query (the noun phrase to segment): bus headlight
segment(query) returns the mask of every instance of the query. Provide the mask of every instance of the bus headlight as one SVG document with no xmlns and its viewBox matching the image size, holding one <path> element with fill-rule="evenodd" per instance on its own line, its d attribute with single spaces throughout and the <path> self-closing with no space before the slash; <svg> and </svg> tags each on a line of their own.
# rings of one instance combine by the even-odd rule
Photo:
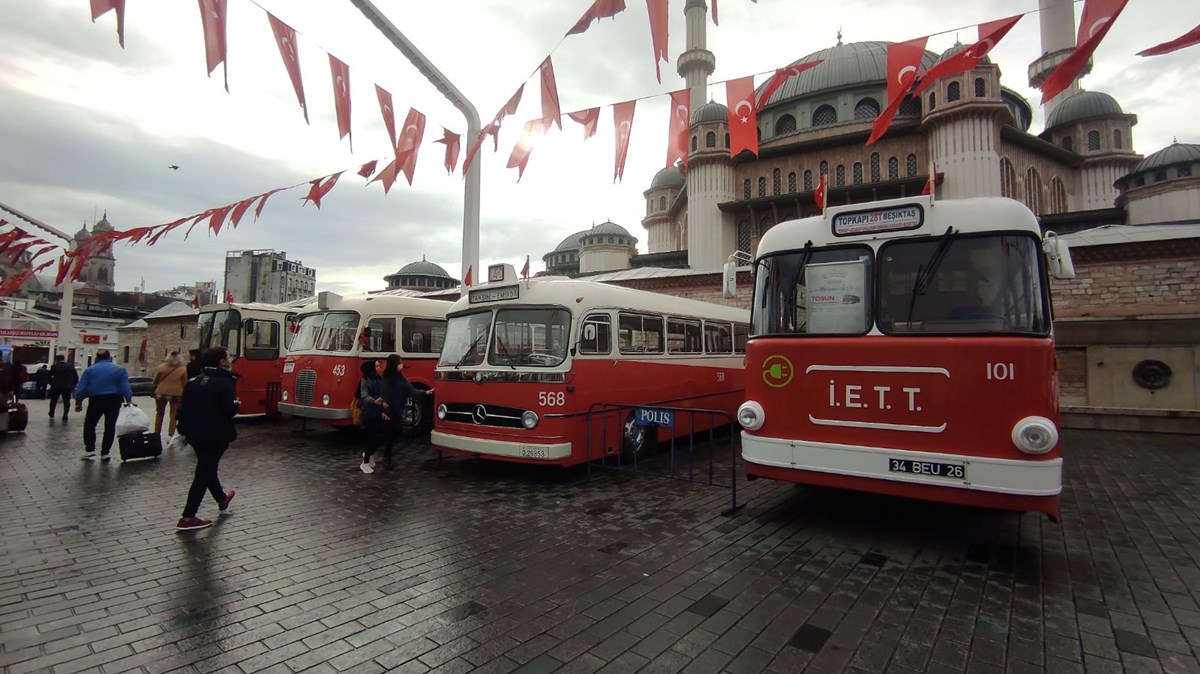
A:
<svg viewBox="0 0 1200 674">
<path fill-rule="evenodd" d="M 439 420 L 444 420 L 447 414 L 447 406 L 443 403 L 444 404 L 439 404 L 436 410 L 436 413 Z"/>
<path fill-rule="evenodd" d="M 324 394 L 322 398 L 322 404 L 326 406 L 330 405 L 330 397 L 328 394 Z"/>
<path fill-rule="evenodd" d="M 1042 454 L 1047 452 L 1057 445 L 1059 437 L 1055 424 L 1047 418 L 1038 416 L 1030 416 L 1019 421 L 1012 430 L 1012 440 L 1014 444 L 1020 451 L 1030 454 Z"/>
<path fill-rule="evenodd" d="M 289 395 L 287 391 L 283 389 L 282 394 L 282 400 L 285 402 L 289 400 Z"/>
<path fill-rule="evenodd" d="M 522 415 L 522 423 L 525 429 L 530 430 L 536 428 L 539 422 L 538 415 L 532 411 L 525 411 Z"/>
<path fill-rule="evenodd" d="M 765 414 L 763 408 L 757 402 L 751 401 L 747 401 L 740 406 L 737 412 L 737 420 L 740 425 L 747 430 L 754 431 L 760 429 L 763 425 L 765 421 Z"/>
</svg>

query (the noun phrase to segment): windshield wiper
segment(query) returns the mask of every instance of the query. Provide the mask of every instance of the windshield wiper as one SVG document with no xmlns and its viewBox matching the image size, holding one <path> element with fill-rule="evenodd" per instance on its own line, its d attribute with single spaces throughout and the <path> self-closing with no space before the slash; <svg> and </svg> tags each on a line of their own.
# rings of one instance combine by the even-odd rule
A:
<svg viewBox="0 0 1200 674">
<path fill-rule="evenodd" d="M 515 370 L 516 369 L 511 356 L 508 351 L 506 346 L 503 340 L 497 335 L 496 343 L 502 353 L 502 355 L 506 358 L 511 369 Z"/>
<path fill-rule="evenodd" d="M 460 357 L 455 365 L 455 369 L 459 369 L 465 359 L 472 353 L 483 337 L 487 336 L 490 332 L 490 329 L 481 332 L 471 343 L 468 348 L 461 357 Z"/>
<path fill-rule="evenodd" d="M 917 298 L 924 295 L 936 272 L 946 255 L 953 240 L 953 236 L 958 233 L 950 226 L 942 236 L 935 251 L 928 261 L 927 266 L 918 265 L 917 273 L 911 293 L 906 322 L 911 324 Z"/>
</svg>

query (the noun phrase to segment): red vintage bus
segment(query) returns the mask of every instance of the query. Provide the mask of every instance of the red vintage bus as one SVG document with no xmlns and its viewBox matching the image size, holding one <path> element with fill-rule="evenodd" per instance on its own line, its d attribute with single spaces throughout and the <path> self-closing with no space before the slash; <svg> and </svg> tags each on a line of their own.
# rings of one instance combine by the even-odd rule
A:
<svg viewBox="0 0 1200 674">
<path fill-rule="evenodd" d="M 1057 365 L 1052 334 L 1049 275 L 1072 277 L 1068 250 L 1051 232 L 1043 239 L 1035 216 L 1018 202 L 1000 197 L 935 202 L 926 196 L 828 208 L 824 215 L 780 223 L 763 234 L 754 263 L 751 333 L 747 349 L 746 401 L 738 410 L 747 475 L 966 505 L 1058 515 L 1062 468 L 1058 428 Z"/>
<path fill-rule="evenodd" d="M 590 281 L 540 278 L 518 281 L 511 264 L 489 268 L 490 283 L 472 288 L 450 308 L 445 345 L 437 368 L 437 417 L 431 438 L 434 447 L 451 453 L 505 461 L 569 466 L 589 461 L 589 411 L 592 415 L 591 460 L 622 452 L 628 456 L 641 454 L 669 436 L 669 429 L 636 424 L 631 409 L 611 407 L 613 433 L 603 434 L 604 404 L 722 410 L 732 418 L 742 398 L 742 358 L 749 315 L 745 310 Z M 675 434 L 707 429 L 678 423 Z"/>
<path fill-rule="evenodd" d="M 202 351 L 211 346 L 226 346 L 232 361 L 232 370 L 237 376 L 236 390 L 241 402 L 240 415 L 277 414 L 280 399 L 283 358 L 288 335 L 286 328 L 288 318 L 297 312 L 295 307 L 262 303 L 220 303 L 199 308 L 197 348 Z"/>
<path fill-rule="evenodd" d="M 364 359 L 375 359 L 380 370 L 388 354 L 397 353 L 404 357 L 405 375 L 417 390 L 432 389 L 434 365 L 446 333 L 446 314 L 451 302 L 411 296 L 411 291 L 385 291 L 381 293 L 341 296 L 327 292 L 320 293 L 316 301 L 299 312 L 295 318 L 295 331 L 283 365 L 281 412 L 292 416 L 321 420 L 335 427 L 348 428 L 353 426 L 351 406 L 360 377 L 360 366 Z M 427 428 L 429 424 L 428 402 L 418 401 L 406 415 L 407 423 L 416 428 Z"/>
</svg>

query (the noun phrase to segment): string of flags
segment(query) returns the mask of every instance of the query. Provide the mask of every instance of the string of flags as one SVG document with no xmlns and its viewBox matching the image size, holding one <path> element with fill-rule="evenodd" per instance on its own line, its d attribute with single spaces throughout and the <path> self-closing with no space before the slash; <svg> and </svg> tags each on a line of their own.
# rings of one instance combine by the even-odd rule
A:
<svg viewBox="0 0 1200 674">
<path fill-rule="evenodd" d="M 302 201 L 319 206 L 346 170 L 275 189 L 161 225 L 99 233 L 68 251 L 31 235 L 17 227 L 0 233 L 0 258 L 8 254 L 15 264 L 24 259 L 29 267 L 0 283 L 0 295 L 10 292 L 29 276 L 55 263 L 53 259 L 33 267 L 36 260 L 58 249 L 56 283 L 78 279 L 86 259 L 117 242 L 153 245 L 167 234 L 187 224 L 185 238 L 201 223 L 213 235 L 238 226 L 252 207 L 256 221 L 271 195 L 308 184 L 309 188 Z M 868 146 L 884 135 L 904 99 L 919 95 L 939 78 L 973 69 L 1025 15 L 1021 14 L 979 24 L 977 42 L 923 72 L 919 69 L 929 35 L 890 45 L 887 50 L 888 102 L 872 126 Z M 754 75 L 726 81 L 731 155 L 747 151 L 758 155 L 757 114 L 786 81 L 822 64 L 817 59 L 776 69 L 755 96 Z M 377 173 L 377 159 L 363 164 L 356 172 L 370 183 L 381 182 L 386 194 L 401 173 L 411 186 L 426 124 L 425 114 L 411 107 L 401 128 L 396 127 L 392 95 L 376 83 L 376 92 L 391 150 L 388 164 Z M 1043 103 L 1059 94 L 1077 78 L 1127 4 L 1129 0 L 1085 0 L 1075 48 L 1042 83 Z M 524 123 L 506 166 L 517 169 L 519 182 L 531 156 L 535 137 L 563 124 L 552 53 L 533 71 L 539 78 L 542 116 Z M 225 87 L 228 92 L 227 31 L 227 0 L 198 0 L 208 75 L 222 65 Z M 307 123 L 308 111 L 300 67 L 297 31 L 264 10 L 286 71 Z M 690 108 L 688 91 L 671 92 L 666 165 L 686 164 Z M 350 66 L 330 53 L 329 60 L 339 137 L 353 143 L 351 127 Z M 622 180 L 638 98 L 612 104 L 614 132 L 614 182 Z M 499 150 L 499 132 L 505 119 L 518 111 L 525 86 L 523 82 L 472 142 L 461 165 L 464 176 L 488 136 L 492 136 L 494 152 Z M 660 62 L 668 61 L 667 0 L 646 0 L 655 70 L 661 82 Z M 583 33 L 603 19 L 614 19 L 627 8 L 624 0 L 594 0 L 563 38 Z M 93 22 L 110 12 L 115 13 L 119 45 L 125 47 L 125 0 L 89 0 Z M 1141 56 L 1157 56 L 1200 44 L 1199 26 L 1181 36 L 1137 53 Z M 457 169 L 462 137 L 443 125 L 442 137 L 433 141 L 445 145 L 443 164 L 450 175 Z M 601 107 L 590 107 L 566 113 L 567 117 L 581 126 L 584 142 L 596 133 Z M 713 23 L 718 21 L 717 0 L 711 0 Z M 816 193 L 823 195 L 825 187 L 823 180 Z"/>
</svg>

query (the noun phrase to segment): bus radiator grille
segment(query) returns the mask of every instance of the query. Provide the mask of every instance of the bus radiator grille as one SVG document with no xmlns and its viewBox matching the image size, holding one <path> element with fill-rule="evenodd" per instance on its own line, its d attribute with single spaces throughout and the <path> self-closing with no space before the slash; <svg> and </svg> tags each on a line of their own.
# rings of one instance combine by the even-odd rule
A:
<svg viewBox="0 0 1200 674">
<path fill-rule="evenodd" d="M 469 403 L 446 403 L 446 419 L 462 423 L 510 428 L 523 428 L 522 415 L 526 410 L 504 406 Z"/>
<path fill-rule="evenodd" d="M 295 395 L 297 404 L 307 405 L 312 403 L 314 396 L 317 374 L 315 370 L 307 369 L 298 372 L 296 378 L 296 388 Z"/>
</svg>

